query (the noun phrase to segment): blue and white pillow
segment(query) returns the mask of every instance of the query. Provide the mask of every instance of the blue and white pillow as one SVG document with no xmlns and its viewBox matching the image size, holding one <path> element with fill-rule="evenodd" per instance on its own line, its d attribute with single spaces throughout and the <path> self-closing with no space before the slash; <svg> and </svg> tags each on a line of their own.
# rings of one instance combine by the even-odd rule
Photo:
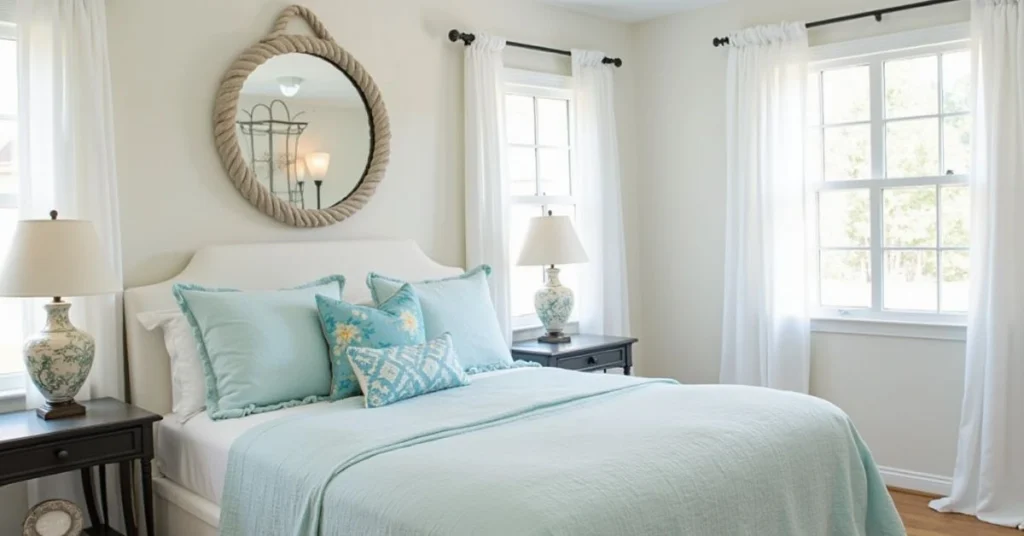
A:
<svg viewBox="0 0 1024 536">
<path fill-rule="evenodd" d="M 390 298 L 379 304 L 377 308 L 352 304 L 325 296 L 317 296 L 316 301 L 320 316 L 323 332 L 330 348 L 331 376 L 330 399 L 335 400 L 360 395 L 360 386 L 350 364 L 346 351 L 350 347 L 381 348 L 419 344 L 425 342 L 424 322 L 419 301 L 415 292 L 409 285 L 404 285 Z"/>
<path fill-rule="evenodd" d="M 422 308 L 427 339 L 433 339 L 445 333 L 451 334 L 460 361 L 468 372 L 473 373 L 514 367 L 509 346 L 501 329 L 490 294 L 488 279 L 491 269 L 486 265 L 482 265 L 461 275 L 442 279 L 408 283 L 373 273 L 368 274 L 367 282 L 375 303 L 382 303 L 404 285 L 411 285 L 419 299 Z"/>
<path fill-rule="evenodd" d="M 442 390 L 468 385 L 471 381 L 458 360 L 451 335 L 446 333 L 441 336 L 421 344 L 377 349 L 350 346 L 346 353 L 365 396 L 365 408 L 376 408 L 410 398 Z"/>
<path fill-rule="evenodd" d="M 331 276 L 294 289 L 271 291 L 245 291 L 211 288 L 188 284 L 173 285 L 173 293 L 192 330 L 206 382 L 206 409 L 213 420 L 239 417 L 324 400 L 330 392 L 330 364 L 327 345 L 322 336 L 316 302 L 318 295 L 341 297 L 344 284 L 343 276 Z"/>
</svg>

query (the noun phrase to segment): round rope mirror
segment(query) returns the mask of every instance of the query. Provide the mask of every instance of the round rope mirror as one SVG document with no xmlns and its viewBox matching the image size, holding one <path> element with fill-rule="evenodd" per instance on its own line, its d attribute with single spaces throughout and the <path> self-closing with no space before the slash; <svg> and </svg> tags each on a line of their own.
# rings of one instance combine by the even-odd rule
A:
<svg viewBox="0 0 1024 536">
<path fill-rule="evenodd" d="M 214 105 L 214 131 L 216 147 L 229 178 L 243 197 L 259 210 L 285 224 L 298 227 L 319 227 L 339 223 L 364 207 L 383 178 L 390 156 L 390 128 L 388 114 L 378 87 L 360 63 L 336 43 L 319 19 L 308 9 L 294 4 L 281 12 L 268 36 L 246 50 L 233 62 L 223 78 Z M 285 34 L 289 21 L 297 15 L 307 22 L 314 36 Z"/>
</svg>

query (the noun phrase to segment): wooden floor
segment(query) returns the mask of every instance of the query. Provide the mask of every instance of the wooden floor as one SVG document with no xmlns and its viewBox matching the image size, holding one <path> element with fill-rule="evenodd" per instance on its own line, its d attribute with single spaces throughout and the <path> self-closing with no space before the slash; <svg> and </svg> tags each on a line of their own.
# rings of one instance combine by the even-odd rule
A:
<svg viewBox="0 0 1024 536">
<path fill-rule="evenodd" d="M 930 509 L 927 504 L 933 498 L 910 492 L 895 490 L 890 490 L 893 499 L 907 529 L 908 536 L 1020 536 L 1024 533 L 1011 528 L 1001 527 L 981 522 L 972 517 L 955 514 L 940 514 Z"/>
</svg>

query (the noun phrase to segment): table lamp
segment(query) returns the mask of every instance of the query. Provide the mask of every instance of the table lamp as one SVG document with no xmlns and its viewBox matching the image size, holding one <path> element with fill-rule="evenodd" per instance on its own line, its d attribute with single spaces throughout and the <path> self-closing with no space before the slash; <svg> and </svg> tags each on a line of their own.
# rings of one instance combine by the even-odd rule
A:
<svg viewBox="0 0 1024 536">
<path fill-rule="evenodd" d="M 83 415 L 86 408 L 73 400 L 89 375 L 95 352 L 95 342 L 92 336 L 74 327 L 69 318 L 70 305 L 62 297 L 107 294 L 118 291 L 120 287 L 104 255 L 96 230 L 91 222 L 80 220 L 57 220 L 57 211 L 50 211 L 51 220 L 27 220 L 18 222 L 0 280 L 0 297 L 53 297 L 52 301 L 44 305 L 47 315 L 45 326 L 41 332 L 27 340 L 23 349 L 27 374 L 46 400 L 36 411 L 38 416 L 46 420 Z"/>
<path fill-rule="evenodd" d="M 521 266 L 549 266 L 546 270 L 546 284 L 537 291 L 534 298 L 534 303 L 537 315 L 545 327 L 546 335 L 539 337 L 538 341 L 548 343 L 563 343 L 570 342 L 571 338 L 564 333 L 564 327 L 572 312 L 574 305 L 574 295 L 571 289 L 562 285 L 559 279 L 560 270 L 555 265 L 571 264 L 588 262 L 587 256 L 568 216 L 553 216 L 549 210 L 548 215 L 532 218 L 527 233 L 517 264 Z"/>
</svg>

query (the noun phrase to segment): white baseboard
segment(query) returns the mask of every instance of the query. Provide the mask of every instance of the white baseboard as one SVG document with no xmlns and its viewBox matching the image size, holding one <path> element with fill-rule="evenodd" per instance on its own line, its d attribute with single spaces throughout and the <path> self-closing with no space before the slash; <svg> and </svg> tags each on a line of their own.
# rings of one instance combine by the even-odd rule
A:
<svg viewBox="0 0 1024 536">
<path fill-rule="evenodd" d="M 916 491 L 943 496 L 947 496 L 951 493 L 952 481 L 951 477 L 918 472 L 883 466 L 879 466 L 879 470 L 886 485 Z"/>
</svg>

